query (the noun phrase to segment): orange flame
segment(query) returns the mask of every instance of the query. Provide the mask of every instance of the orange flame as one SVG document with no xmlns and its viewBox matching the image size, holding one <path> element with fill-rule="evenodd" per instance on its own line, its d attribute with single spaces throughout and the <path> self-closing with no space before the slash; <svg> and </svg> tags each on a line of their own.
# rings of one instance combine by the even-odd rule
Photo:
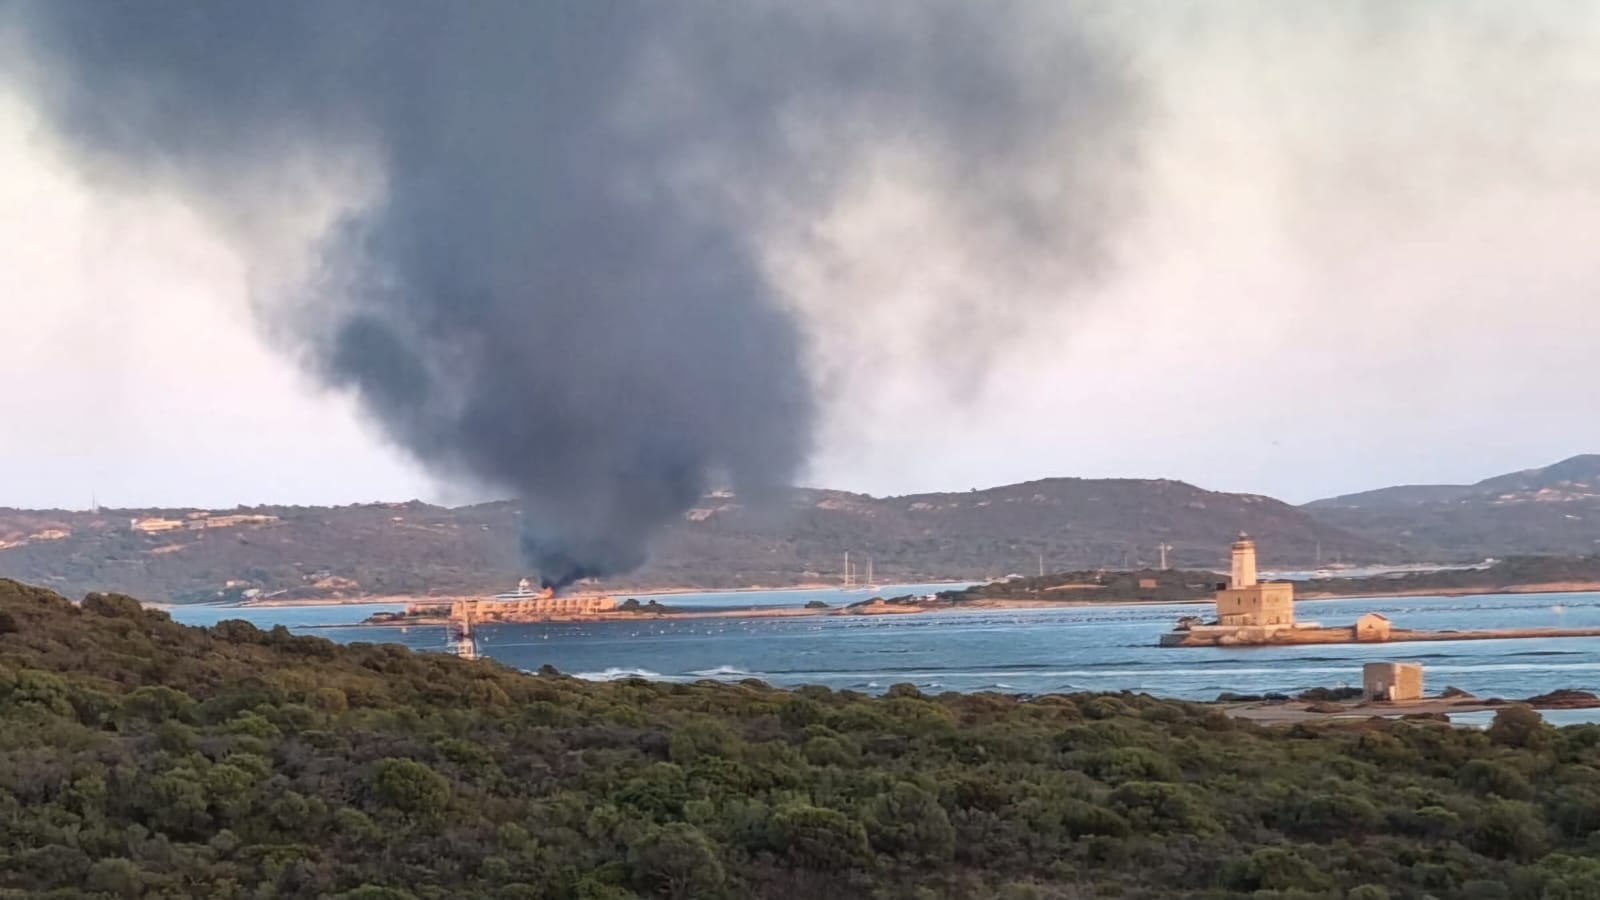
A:
<svg viewBox="0 0 1600 900">
<path fill-rule="evenodd" d="M 555 593 L 553 586 L 546 586 L 541 595 L 543 599 L 550 599 L 554 597 Z"/>
</svg>

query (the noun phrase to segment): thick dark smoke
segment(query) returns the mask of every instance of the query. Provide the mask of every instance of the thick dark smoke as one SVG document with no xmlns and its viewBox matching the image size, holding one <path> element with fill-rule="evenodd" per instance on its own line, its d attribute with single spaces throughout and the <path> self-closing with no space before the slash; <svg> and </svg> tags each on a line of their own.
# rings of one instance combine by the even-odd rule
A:
<svg viewBox="0 0 1600 900">
<path fill-rule="evenodd" d="M 1127 139 L 1129 93 L 1116 66 L 1078 28 L 1062 5 L 923 0 L 852 2 L 435 2 L 431 0 L 104 0 L 12 0 L 13 24 L 29 50 L 28 89 L 82 157 L 127 178 L 161 177 L 235 207 L 259 202 L 261 178 L 297 146 L 368 152 L 383 169 L 383 196 L 326 237 L 318 274 L 292 298 L 262 303 L 291 351 L 331 384 L 351 389 L 394 441 L 441 475 L 516 493 L 522 504 L 526 555 L 549 586 L 630 569 L 645 561 L 650 536 L 718 482 L 744 488 L 788 484 L 807 457 L 815 410 L 803 330 L 763 267 L 761 238 L 773 228 L 794 228 L 828 205 L 865 154 L 885 143 L 911 149 L 940 176 L 945 209 L 991 239 L 1063 256 L 1096 254 L 1108 149 Z M 1054 181 L 1090 215 L 1060 208 L 1061 190 L 1039 196 L 1022 174 L 1053 154 Z"/>
</svg>

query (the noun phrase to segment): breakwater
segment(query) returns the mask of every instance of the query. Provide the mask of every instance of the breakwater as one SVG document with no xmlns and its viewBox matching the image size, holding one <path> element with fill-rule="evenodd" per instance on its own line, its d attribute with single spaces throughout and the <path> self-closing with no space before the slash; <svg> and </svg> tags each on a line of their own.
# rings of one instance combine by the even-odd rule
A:
<svg viewBox="0 0 1600 900">
<path fill-rule="evenodd" d="M 1356 626 L 1338 627 L 1307 626 L 1275 629 L 1238 629 L 1204 628 L 1169 633 L 1161 636 L 1160 646 L 1172 647 L 1281 646 L 1342 644 L 1379 644 L 1415 642 L 1495 640 L 1511 639 L 1600 637 L 1600 627 L 1574 628 L 1547 627 L 1452 630 L 1429 630 L 1390 628 L 1385 636 L 1376 638 L 1359 635 Z"/>
</svg>

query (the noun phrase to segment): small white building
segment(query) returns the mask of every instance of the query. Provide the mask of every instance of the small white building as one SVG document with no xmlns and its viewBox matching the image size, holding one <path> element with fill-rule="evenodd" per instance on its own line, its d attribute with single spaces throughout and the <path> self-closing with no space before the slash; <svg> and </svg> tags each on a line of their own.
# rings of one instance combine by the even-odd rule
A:
<svg viewBox="0 0 1600 900">
<path fill-rule="evenodd" d="M 1363 692 L 1366 699 L 1392 702 L 1422 699 L 1423 693 L 1423 669 L 1420 663 L 1374 662 L 1365 664 L 1363 668 Z"/>
</svg>

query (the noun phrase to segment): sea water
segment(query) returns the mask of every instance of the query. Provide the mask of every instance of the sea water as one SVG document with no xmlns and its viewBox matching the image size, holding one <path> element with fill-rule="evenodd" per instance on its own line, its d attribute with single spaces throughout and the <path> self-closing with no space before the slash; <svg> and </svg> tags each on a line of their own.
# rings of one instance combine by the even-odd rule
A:
<svg viewBox="0 0 1600 900">
<path fill-rule="evenodd" d="M 1363 661 L 1420 661 L 1430 693 L 1451 685 L 1481 696 L 1523 698 L 1561 688 L 1600 691 L 1600 637 L 1241 648 L 1159 648 L 1155 642 L 1181 616 L 1202 613 L 1206 607 L 1188 604 L 1106 605 L 1026 610 L 981 610 L 900 615 L 690 619 L 483 625 L 477 628 L 479 653 L 530 671 L 545 665 L 588 679 L 612 679 L 634 676 L 675 681 L 758 679 L 781 687 L 815 683 L 873 693 L 904 682 L 929 692 L 985 690 L 1024 693 L 1130 690 L 1177 698 L 1213 700 L 1219 693 L 1294 693 L 1317 686 L 1359 685 Z M 1429 597 L 1299 601 L 1297 617 L 1327 625 L 1347 624 L 1366 611 L 1382 612 L 1399 628 L 1444 629 L 1600 627 L 1600 594 L 1527 594 L 1451 598 Z M 234 617 L 342 641 L 394 642 L 425 650 L 445 650 L 446 629 L 436 626 L 361 626 L 356 623 L 374 612 L 400 609 L 400 604 L 359 604 L 343 606 L 263 607 L 176 607 L 174 619 L 199 626 Z M 659 597 L 669 605 L 800 606 L 812 598 L 838 605 L 871 595 L 783 592 Z M 891 586 L 879 593 L 915 593 L 920 586 Z"/>
</svg>

